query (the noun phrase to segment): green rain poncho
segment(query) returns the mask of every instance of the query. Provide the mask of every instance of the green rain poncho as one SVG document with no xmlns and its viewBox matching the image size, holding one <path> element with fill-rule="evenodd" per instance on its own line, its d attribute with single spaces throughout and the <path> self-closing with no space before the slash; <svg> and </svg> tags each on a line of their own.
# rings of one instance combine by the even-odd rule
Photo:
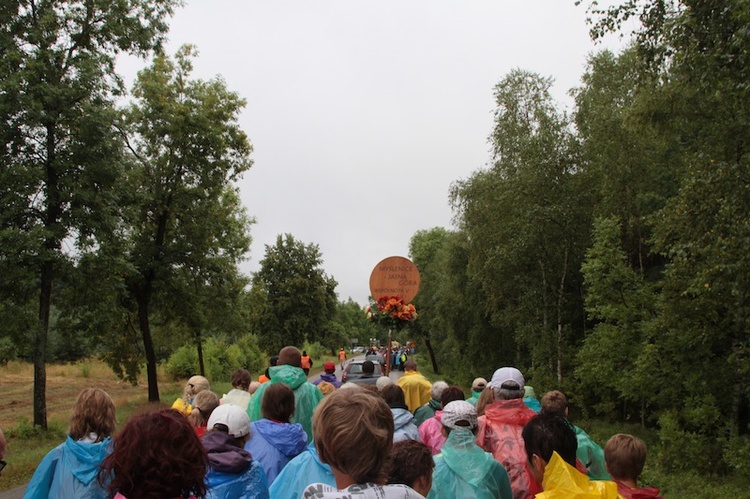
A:
<svg viewBox="0 0 750 499">
<path fill-rule="evenodd" d="M 474 434 L 468 429 L 455 429 L 450 432 L 440 454 L 434 456 L 435 465 L 432 487 L 427 497 L 429 499 L 452 499 L 460 497 L 474 497 L 478 499 L 512 499 L 513 496 L 508 475 L 506 471 L 500 463 L 494 459 L 491 453 L 486 452 L 476 444 Z"/>
<path fill-rule="evenodd" d="M 256 421 L 262 418 L 261 409 L 262 398 L 265 391 L 270 384 L 282 382 L 288 385 L 293 390 L 295 398 L 295 413 L 290 422 L 301 424 L 308 437 L 308 443 L 312 441 L 312 416 L 315 408 L 323 398 L 323 394 L 316 386 L 309 383 L 303 370 L 298 367 L 287 365 L 280 365 L 269 368 L 270 381 L 261 385 L 252 397 L 248 405 L 247 412 L 251 421 Z"/>
</svg>

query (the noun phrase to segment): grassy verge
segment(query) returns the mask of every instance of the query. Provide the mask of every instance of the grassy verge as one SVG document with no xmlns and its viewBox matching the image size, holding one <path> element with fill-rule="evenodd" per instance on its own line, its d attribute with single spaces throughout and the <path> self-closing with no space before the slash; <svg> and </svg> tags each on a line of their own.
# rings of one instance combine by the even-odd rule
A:
<svg viewBox="0 0 750 499">
<path fill-rule="evenodd" d="M 40 460 L 52 449 L 65 440 L 70 418 L 70 410 L 78 393 L 85 388 L 92 387 L 104 389 L 113 399 L 117 408 L 118 429 L 135 413 L 142 411 L 148 405 L 147 386 L 144 379 L 135 386 L 118 380 L 107 366 L 97 360 L 88 360 L 72 364 L 49 365 L 47 369 L 47 408 L 48 432 L 33 427 L 33 368 L 31 364 L 19 362 L 11 362 L 0 368 L 0 378 L 5 396 L 4 403 L 0 405 L 0 425 L 5 435 L 8 446 L 4 460 L 8 463 L 0 480 L 0 492 L 28 483 Z M 184 382 L 172 382 L 159 372 L 159 386 L 162 405 L 169 406 L 182 392 Z M 221 396 L 225 384 L 219 383 L 211 388 Z"/>
</svg>

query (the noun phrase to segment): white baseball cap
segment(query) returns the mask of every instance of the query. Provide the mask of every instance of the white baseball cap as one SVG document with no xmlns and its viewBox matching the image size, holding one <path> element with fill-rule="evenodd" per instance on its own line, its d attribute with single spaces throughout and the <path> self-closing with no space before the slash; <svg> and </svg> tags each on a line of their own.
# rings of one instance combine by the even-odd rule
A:
<svg viewBox="0 0 750 499">
<path fill-rule="evenodd" d="M 495 388 L 501 388 L 504 383 L 509 382 L 513 382 L 517 384 L 522 391 L 525 386 L 524 378 L 521 372 L 517 369 L 513 367 L 503 367 L 496 370 L 493 375 L 489 385 Z"/>
<path fill-rule="evenodd" d="M 250 433 L 250 421 L 247 412 L 241 408 L 237 406 L 229 404 L 223 404 L 216 408 L 211 414 L 208 421 L 207 427 L 210 431 L 216 429 L 216 425 L 224 425 L 227 429 L 227 433 L 234 438 L 241 438 Z M 223 430 L 221 427 L 217 429 Z"/>
</svg>

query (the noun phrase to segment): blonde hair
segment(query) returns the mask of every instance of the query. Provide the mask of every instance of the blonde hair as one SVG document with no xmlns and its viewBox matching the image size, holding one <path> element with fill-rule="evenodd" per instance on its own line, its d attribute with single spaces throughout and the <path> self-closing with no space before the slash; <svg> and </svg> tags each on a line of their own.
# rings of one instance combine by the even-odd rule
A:
<svg viewBox="0 0 750 499">
<path fill-rule="evenodd" d="M 481 393 L 477 401 L 476 408 L 478 417 L 484 415 L 485 407 L 494 401 L 494 390 L 490 387 L 486 387 Z"/>
<path fill-rule="evenodd" d="M 190 378 L 186 384 L 184 390 L 183 399 L 185 406 L 190 405 L 191 399 L 201 392 L 205 390 L 210 390 L 210 385 L 208 380 L 204 377 L 199 375 L 195 375 Z"/>
<path fill-rule="evenodd" d="M 197 427 L 206 425 L 210 416 L 214 409 L 219 406 L 220 402 L 217 394 L 209 390 L 205 390 L 198 393 L 193 400 L 192 409 L 191 413 L 188 415 L 188 419 L 193 426 Z"/>
<path fill-rule="evenodd" d="M 612 477 L 618 480 L 625 480 L 629 479 L 636 482 L 642 471 L 645 464 L 647 449 L 646 445 L 641 439 L 629 434 L 616 434 L 607 441 L 604 451 L 607 468 Z"/>
<path fill-rule="evenodd" d="M 87 388 L 80 392 L 73 406 L 69 431 L 69 435 L 76 441 L 84 438 L 92 433 L 96 434 L 96 442 L 102 441 L 113 433 L 116 425 L 116 409 L 112 398 L 103 390 L 96 388 Z"/>
<path fill-rule="evenodd" d="M 393 445 L 394 421 L 390 408 L 381 397 L 362 388 L 357 387 L 343 391 L 337 390 L 323 399 L 315 410 L 312 422 L 314 441 L 321 461 L 349 476 L 357 484 L 372 482 L 380 484 L 385 483 L 388 456 Z M 360 446 L 352 442 L 367 442 L 367 452 L 363 452 Z"/>
<path fill-rule="evenodd" d="M 324 396 L 331 394 L 335 390 L 335 386 L 329 382 L 325 381 L 321 381 L 317 386 Z"/>
</svg>

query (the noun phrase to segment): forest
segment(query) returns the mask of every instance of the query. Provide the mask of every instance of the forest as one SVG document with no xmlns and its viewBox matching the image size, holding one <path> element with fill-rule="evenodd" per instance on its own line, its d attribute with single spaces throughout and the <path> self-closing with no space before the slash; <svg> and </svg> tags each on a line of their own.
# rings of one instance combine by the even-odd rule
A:
<svg viewBox="0 0 750 499">
<path fill-rule="evenodd" d="M 567 112 L 551 95 L 552 78 L 524 69 L 513 70 L 497 82 L 489 166 L 453 183 L 450 195 L 455 225 L 417 231 L 410 241 L 410 256 L 421 272 L 421 289 L 414 302 L 420 317 L 405 332 L 429 353 L 435 371 L 464 385 L 504 364 L 518 366 L 539 392 L 561 388 L 585 417 L 637 422 L 658 431 L 664 467 L 747 475 L 750 458 L 750 166 L 750 12 L 746 2 L 630 1 L 604 8 L 588 3 L 592 39 L 629 30 L 629 21 L 638 20 L 631 45 L 619 52 L 597 51 L 590 56 L 580 87 L 572 89 L 574 108 Z M 1 362 L 19 358 L 35 363 L 34 425 L 46 428 L 45 365 L 90 356 L 101 357 L 126 381 L 147 376 L 149 400 L 159 400 L 156 365 L 170 362 L 175 376 L 184 375 L 178 365 L 215 369 L 211 352 L 231 353 L 231 360 L 259 373 L 269 354 L 286 344 L 311 345 L 332 351 L 352 340 L 384 336 L 354 301 L 338 301 L 335 279 L 324 272 L 319 247 L 283 233 L 266 249 L 259 272 L 248 278 L 238 270 L 250 245 L 253 217 L 241 204 L 236 182 L 252 165 L 252 142 L 237 122 L 246 102 L 219 77 L 205 81 L 192 76 L 195 47 L 185 46 L 172 56 L 161 50 L 176 0 L 120 0 L 116 2 L 5 2 L 0 9 L 0 273 Z M 115 71 L 115 58 L 124 52 L 150 58 L 129 90 Z"/>
</svg>

